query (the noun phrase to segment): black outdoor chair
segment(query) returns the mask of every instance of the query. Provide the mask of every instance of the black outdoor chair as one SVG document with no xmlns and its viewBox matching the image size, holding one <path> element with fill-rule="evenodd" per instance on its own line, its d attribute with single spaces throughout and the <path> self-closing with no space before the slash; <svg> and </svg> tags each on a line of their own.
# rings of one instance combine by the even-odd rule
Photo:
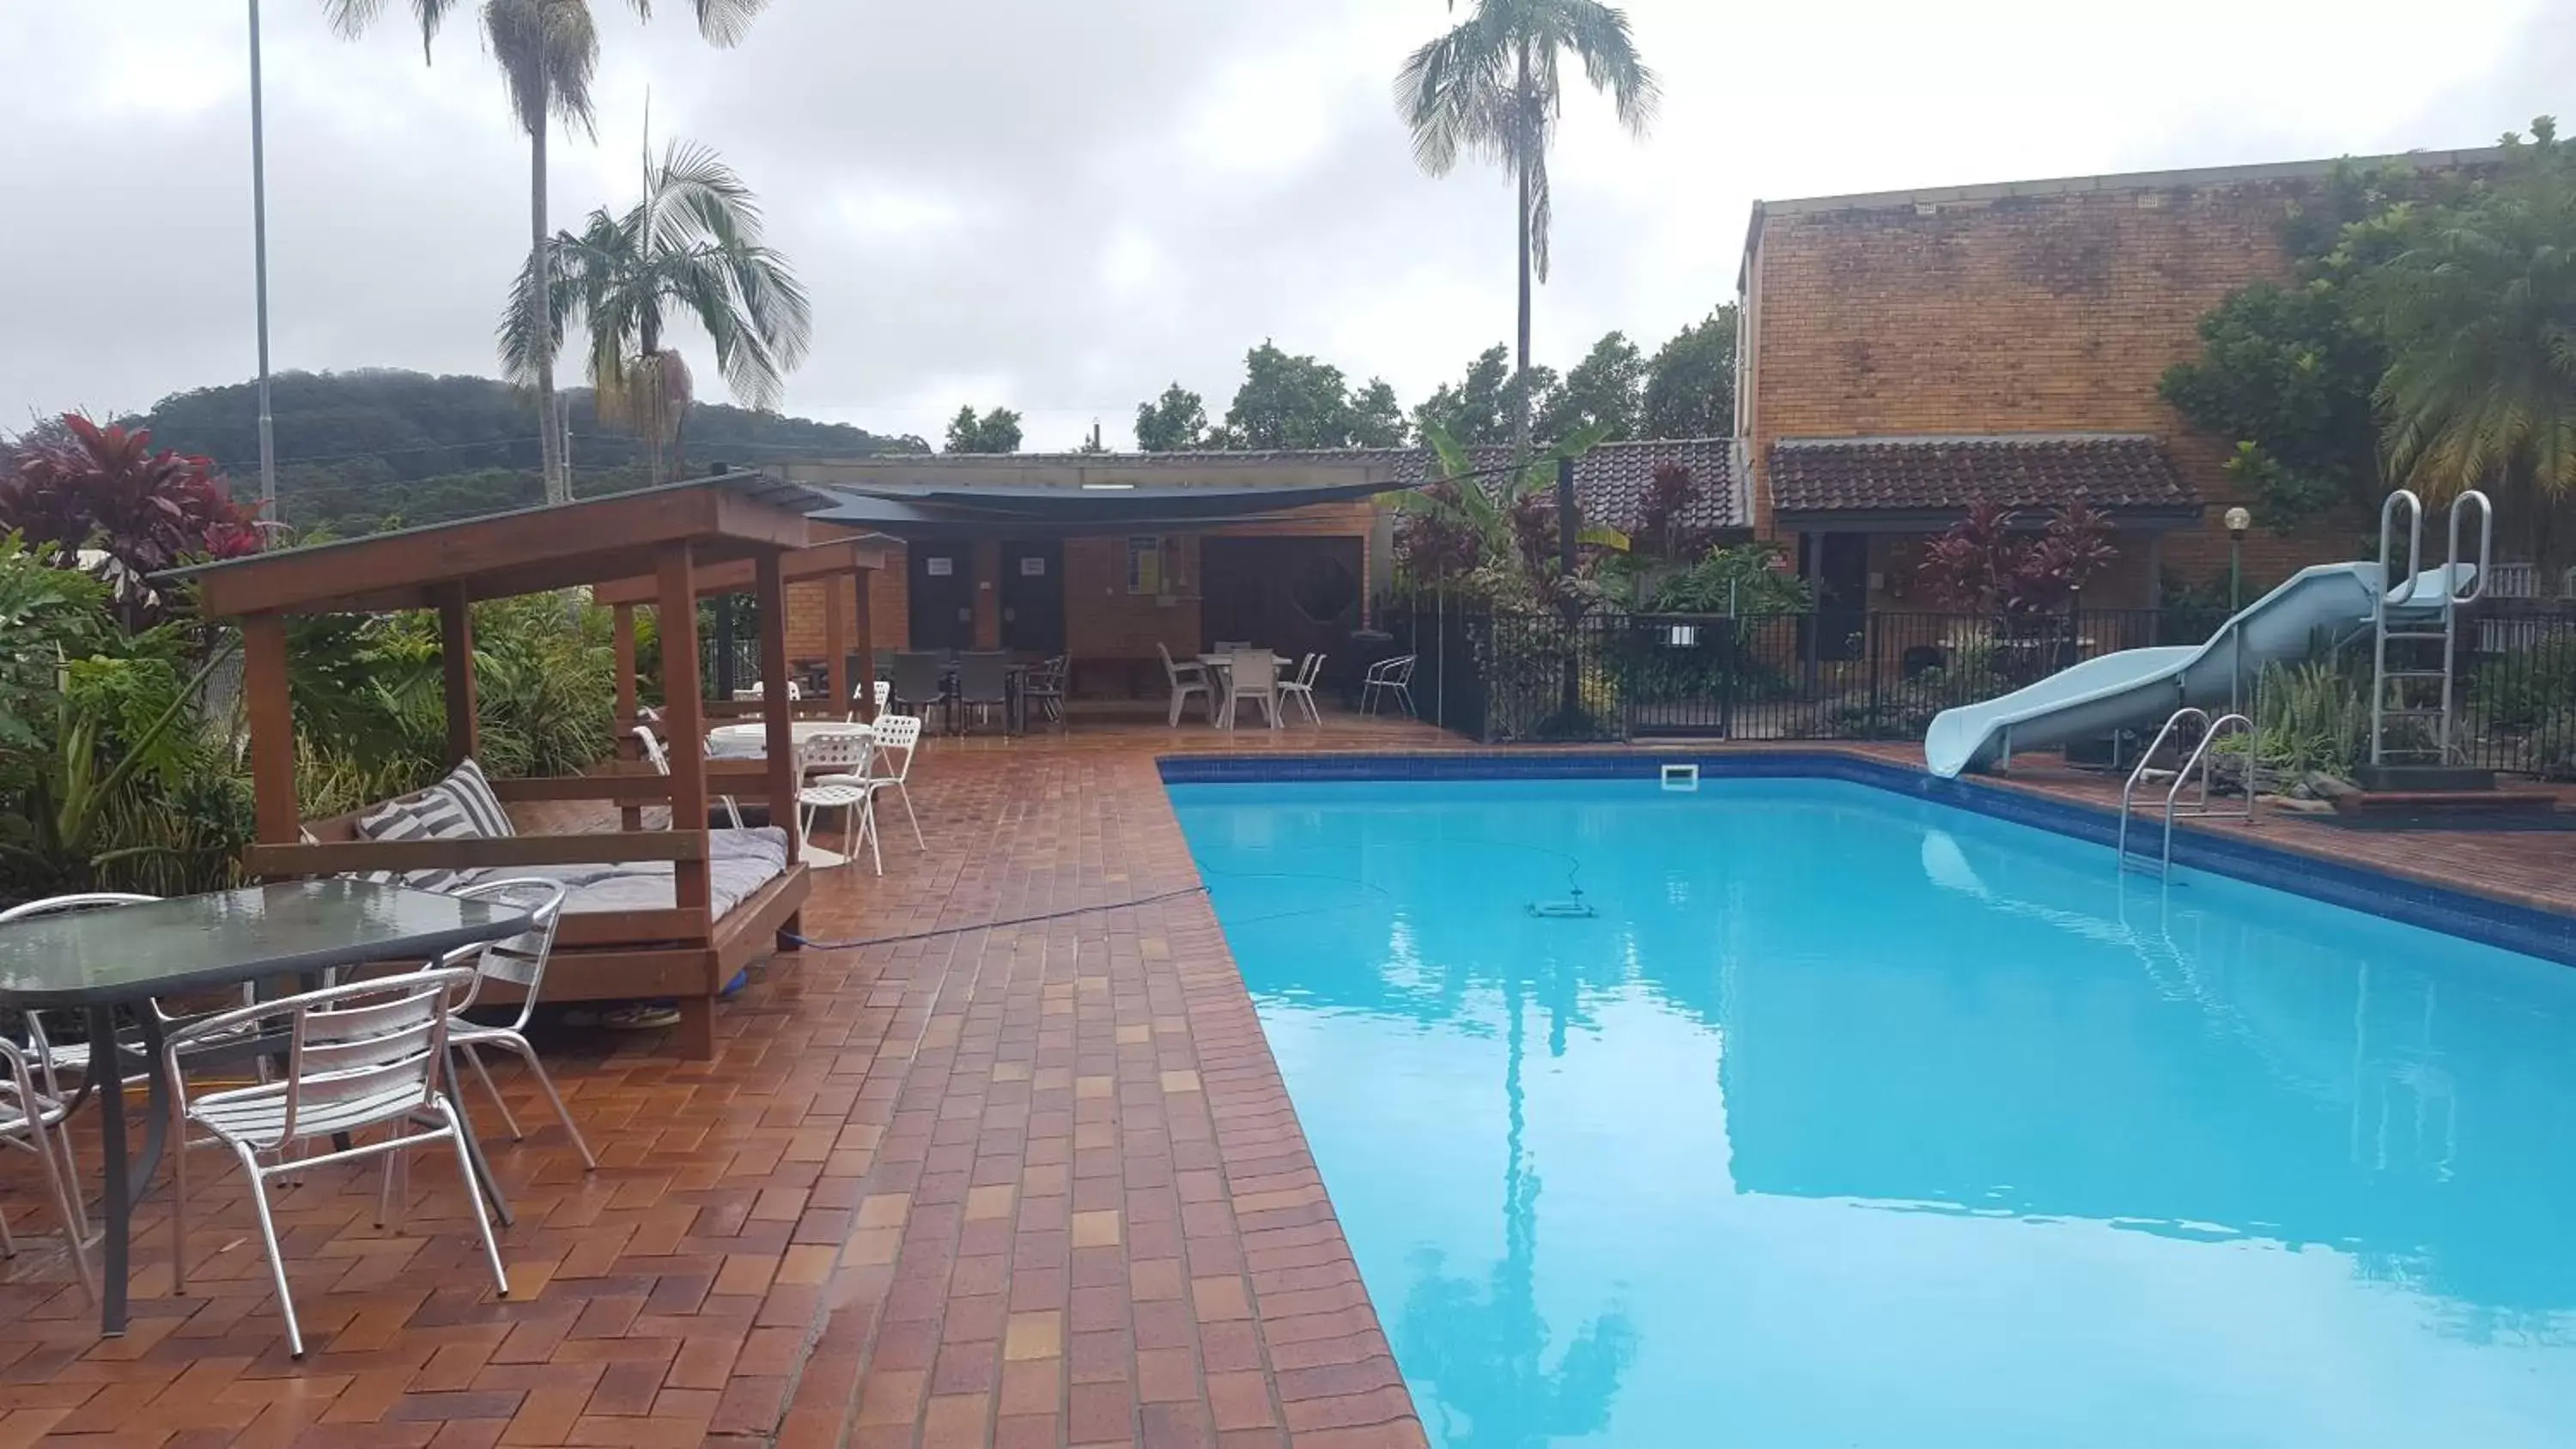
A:
<svg viewBox="0 0 2576 1449">
<path fill-rule="evenodd" d="M 1069 692 L 1069 656 L 1059 655 L 1047 660 L 1027 673 L 1021 684 L 1021 707 L 1024 716 L 1032 709 L 1041 712 L 1046 719 L 1070 730 L 1066 706 Z"/>
<path fill-rule="evenodd" d="M 1009 654 L 1001 651 L 965 651 L 958 654 L 955 702 L 958 709 L 957 728 L 962 734 L 964 727 L 964 710 L 973 708 L 980 719 L 989 718 L 991 710 L 1002 710 L 1006 733 L 1009 725 Z"/>
<path fill-rule="evenodd" d="M 893 656 L 887 676 L 891 684 L 891 700 L 899 713 L 925 717 L 932 709 L 947 704 L 945 660 L 941 654 L 933 652 L 898 652 Z"/>
</svg>

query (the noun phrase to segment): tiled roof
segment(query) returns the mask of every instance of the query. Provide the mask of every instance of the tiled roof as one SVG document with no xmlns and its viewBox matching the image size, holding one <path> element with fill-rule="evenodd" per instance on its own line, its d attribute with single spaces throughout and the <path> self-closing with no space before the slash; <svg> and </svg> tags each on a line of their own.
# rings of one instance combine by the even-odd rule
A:
<svg viewBox="0 0 2576 1449">
<path fill-rule="evenodd" d="M 1775 510 L 1780 514 L 1956 512 L 1982 501 L 2013 510 L 2055 508 L 2079 499 L 2097 509 L 2186 509 L 2198 506 L 2198 498 L 2180 474 L 2160 439 L 2144 434 L 2008 434 L 1781 440 L 1771 451 L 1769 476 Z"/>
<path fill-rule="evenodd" d="M 1694 485 L 1694 497 L 1679 522 L 1691 528 L 1718 529 L 1748 526 L 1732 467 L 1732 441 L 1724 438 L 1631 440 L 1600 444 L 1576 462 L 1575 486 L 1584 522 L 1627 529 L 1636 526 L 1657 467 L 1669 461 L 1689 469 Z M 1470 463 L 1479 471 L 1508 469 L 1511 450 L 1500 445 L 1469 448 Z M 1410 454 L 1412 473 L 1398 475 L 1428 477 L 1428 452 Z"/>
</svg>

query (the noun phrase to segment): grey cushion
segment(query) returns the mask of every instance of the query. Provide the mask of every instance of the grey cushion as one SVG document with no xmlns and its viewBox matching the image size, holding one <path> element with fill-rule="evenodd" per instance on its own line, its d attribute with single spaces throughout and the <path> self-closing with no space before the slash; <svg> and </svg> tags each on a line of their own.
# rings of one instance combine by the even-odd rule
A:
<svg viewBox="0 0 2576 1449">
<path fill-rule="evenodd" d="M 516 834 L 512 821 L 483 771 L 475 761 L 469 758 L 461 762 L 439 786 L 452 792 L 481 835 L 487 838 L 509 838 Z"/>
<path fill-rule="evenodd" d="M 397 800 L 357 822 L 357 833 L 369 840 L 389 842 L 481 838 L 481 834 L 458 795 L 443 783 L 417 795 Z M 467 883 L 473 872 L 443 868 L 427 868 L 403 872 L 381 871 L 369 873 L 368 879 L 381 884 L 396 882 L 422 890 L 445 891 Z"/>
</svg>

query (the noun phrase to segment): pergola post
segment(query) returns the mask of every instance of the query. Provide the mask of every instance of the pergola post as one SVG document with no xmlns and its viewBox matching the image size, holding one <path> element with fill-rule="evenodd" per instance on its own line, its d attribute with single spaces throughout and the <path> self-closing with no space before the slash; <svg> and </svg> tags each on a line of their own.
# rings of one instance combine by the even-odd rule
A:
<svg viewBox="0 0 2576 1449">
<path fill-rule="evenodd" d="M 862 570 L 852 574 L 855 590 L 855 636 L 859 662 L 854 689 L 864 696 L 867 717 L 873 721 L 875 710 L 875 677 L 871 597 L 872 570 Z"/>
<path fill-rule="evenodd" d="M 789 864 L 793 865 L 801 855 L 795 816 L 800 780 L 794 743 L 793 712 L 788 699 L 783 572 L 778 555 L 764 554 L 755 561 L 754 595 L 759 616 L 759 645 L 763 678 L 761 715 L 764 728 L 764 746 L 770 824 L 785 829 Z"/>
<path fill-rule="evenodd" d="M 243 696 L 245 700 L 254 791 L 256 839 L 263 844 L 290 845 L 298 840 L 300 823 L 295 774 L 295 745 L 284 621 L 279 614 L 254 614 L 241 619 L 244 644 Z"/>
<path fill-rule="evenodd" d="M 690 546 L 684 542 L 664 545 L 657 560 L 658 609 L 663 657 L 667 741 L 672 787 L 672 829 L 705 831 L 709 796 L 705 766 L 705 732 L 697 669 L 695 590 Z M 706 909 L 710 898 L 706 861 L 682 860 L 675 863 L 675 904 L 682 909 Z"/>
<path fill-rule="evenodd" d="M 477 754 L 479 742 L 479 714 L 473 660 L 474 637 L 468 600 L 462 585 L 449 585 L 437 591 L 442 651 L 448 759 L 450 769 Z"/>
<path fill-rule="evenodd" d="M 815 586 L 823 604 L 826 688 L 835 713 L 852 709 L 848 673 L 847 628 L 838 603 L 830 597 L 832 590 L 828 580 Z"/>
<path fill-rule="evenodd" d="M 612 633 L 616 687 L 613 758 L 621 762 L 640 760 L 641 751 L 632 734 L 638 718 L 637 641 L 634 605 L 621 603 L 612 610 Z M 619 812 L 621 831 L 642 830 L 642 808 L 635 805 L 622 805 Z"/>
</svg>

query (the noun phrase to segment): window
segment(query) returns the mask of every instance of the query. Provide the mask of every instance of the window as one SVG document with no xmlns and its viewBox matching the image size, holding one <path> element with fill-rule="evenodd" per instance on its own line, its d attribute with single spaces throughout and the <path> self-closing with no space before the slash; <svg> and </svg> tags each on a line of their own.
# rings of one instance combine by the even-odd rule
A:
<svg viewBox="0 0 2576 1449">
<path fill-rule="evenodd" d="M 1164 589 L 1163 541 L 1158 535 L 1139 535 L 1128 537 L 1127 592 L 1132 595 L 1159 595 Z"/>
</svg>

